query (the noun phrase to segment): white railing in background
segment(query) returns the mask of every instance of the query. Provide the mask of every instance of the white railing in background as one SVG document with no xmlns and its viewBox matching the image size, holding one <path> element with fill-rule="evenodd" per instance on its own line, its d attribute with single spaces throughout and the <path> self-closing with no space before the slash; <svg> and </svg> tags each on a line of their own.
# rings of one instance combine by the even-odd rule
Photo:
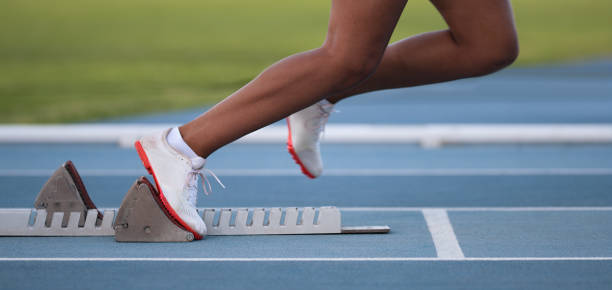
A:
<svg viewBox="0 0 612 290">
<path fill-rule="evenodd" d="M 426 147 L 435 147 L 451 144 L 568 144 L 612 143 L 612 124 L 432 124 L 410 125 L 356 124 L 336 124 L 327 125 L 324 138 L 324 143 L 371 144 L 420 144 Z M 177 124 L 73 124 L 69 125 L 0 125 L 0 144 L 13 143 L 114 143 L 123 146 L 130 146 L 142 135 L 172 127 Z M 287 127 L 275 125 L 267 127 L 254 132 L 236 141 L 238 143 L 256 144 L 275 143 L 286 143 Z"/>
</svg>

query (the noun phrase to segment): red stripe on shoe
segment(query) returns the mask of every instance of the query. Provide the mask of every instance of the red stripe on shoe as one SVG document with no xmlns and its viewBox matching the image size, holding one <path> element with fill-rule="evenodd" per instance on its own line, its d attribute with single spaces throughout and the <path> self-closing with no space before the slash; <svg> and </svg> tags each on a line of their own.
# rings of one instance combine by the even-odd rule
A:
<svg viewBox="0 0 612 290">
<path fill-rule="evenodd" d="M 292 138 L 291 127 L 289 118 L 286 118 L 288 130 L 288 135 L 287 148 L 295 163 L 299 165 L 303 174 L 312 179 L 316 178 L 314 175 L 309 172 L 300 159 L 295 150 L 292 143 Z"/>
<path fill-rule="evenodd" d="M 182 227 L 186 230 L 194 234 L 195 239 L 198 240 L 202 239 L 202 236 L 186 224 L 174 210 L 166 199 L 162 191 L 161 187 L 155 174 L 153 170 L 149 160 L 144 150 L 140 141 L 136 141 L 134 145 L 142 162 L 144 166 L 147 170 L 153 177 L 155 181 L 159 195 L 161 201 L 168 212 L 180 225 Z"/>
</svg>

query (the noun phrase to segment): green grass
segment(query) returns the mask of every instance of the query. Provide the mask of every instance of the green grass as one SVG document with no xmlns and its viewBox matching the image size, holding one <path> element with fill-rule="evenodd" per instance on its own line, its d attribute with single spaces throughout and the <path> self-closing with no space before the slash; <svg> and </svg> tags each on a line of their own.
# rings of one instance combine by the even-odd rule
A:
<svg viewBox="0 0 612 290">
<path fill-rule="evenodd" d="M 82 0 L 2 0 L 0 4 L 0 122 L 66 122 L 98 119 L 116 116 L 200 106 L 220 100 L 255 76 L 264 68 L 282 57 L 320 45 L 325 34 L 330 1 L 284 1 L 261 0 L 257 1 L 197 0 L 110 0 L 104 1 Z M 521 53 L 517 65 L 580 59 L 601 55 L 609 55 L 612 51 L 611 16 L 612 0 L 555 1 L 551 0 L 518 0 L 514 3 L 521 44 Z M 417 0 L 409 3 L 393 38 L 395 40 L 421 32 L 446 27 L 441 18 L 427 1 Z"/>
</svg>

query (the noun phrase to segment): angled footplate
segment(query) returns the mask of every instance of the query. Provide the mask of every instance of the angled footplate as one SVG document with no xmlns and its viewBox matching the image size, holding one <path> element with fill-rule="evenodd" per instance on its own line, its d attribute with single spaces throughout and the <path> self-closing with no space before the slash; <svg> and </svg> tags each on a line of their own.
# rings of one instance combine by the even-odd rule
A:
<svg viewBox="0 0 612 290">
<path fill-rule="evenodd" d="M 194 235 L 180 226 L 172 217 L 161 201 L 157 189 L 147 178 L 141 177 L 134 183 L 125 196 L 119 209 L 107 209 L 102 212 L 95 205 L 89 195 L 73 163 L 68 161 L 59 168 L 43 186 L 35 201 L 34 209 L 0 209 L 0 236 L 115 236 L 116 241 L 123 242 L 188 242 L 194 240 Z M 366 234 L 389 233 L 390 227 L 384 226 L 342 227 L 340 209 L 331 206 L 317 208 L 309 207 L 299 208 L 295 207 L 279 208 L 240 208 L 198 209 L 205 223 L 210 236 L 229 235 L 290 235 L 313 234 Z"/>
<path fill-rule="evenodd" d="M 82 213 L 78 222 L 78 226 L 84 226 L 86 214 L 88 210 L 95 210 L 97 213 L 95 222 L 99 225 L 102 220 L 103 216 L 97 209 L 90 197 L 80 176 L 74 165 L 71 161 L 67 161 L 61 167 L 57 169 L 44 185 L 35 200 L 34 205 L 35 209 L 42 209 L 46 211 L 45 225 L 50 226 L 55 213 L 63 213 L 62 226 L 67 226 L 71 212 L 78 212 Z"/>
<path fill-rule="evenodd" d="M 144 177 L 140 177 L 130 189 L 126 195 L 117 213 L 114 225 L 115 231 L 115 240 L 121 242 L 184 242 L 194 240 L 194 234 L 185 230 L 175 221 L 164 207 L 157 191 L 149 181 Z"/>
<path fill-rule="evenodd" d="M 72 161 L 67 161 L 57 169 L 43 186 L 35 200 L 34 205 L 35 209 L 12 209 L 0 210 L 0 235 L 5 236 L 102 236 L 115 234 L 112 226 L 114 211 L 109 209 L 103 213 L 98 210 L 92 201 Z"/>
</svg>

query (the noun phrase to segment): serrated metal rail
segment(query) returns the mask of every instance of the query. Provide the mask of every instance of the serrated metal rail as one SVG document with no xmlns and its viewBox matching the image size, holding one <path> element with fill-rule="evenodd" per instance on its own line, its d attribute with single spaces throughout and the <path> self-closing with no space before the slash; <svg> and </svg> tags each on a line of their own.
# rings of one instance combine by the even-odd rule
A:
<svg viewBox="0 0 612 290">
<path fill-rule="evenodd" d="M 84 224 L 79 227 L 79 221 L 83 212 L 70 212 L 67 224 L 62 222 L 64 217 L 64 212 L 56 212 L 52 215 L 50 224 L 46 224 L 47 216 L 47 211 L 44 209 L 0 209 L 0 236 L 110 236 L 114 235 L 113 221 L 116 210 L 108 210 L 104 211 L 104 217 L 99 223 L 97 217 L 99 211 L 94 209 L 87 211 Z"/>
<path fill-rule="evenodd" d="M 204 221 L 207 227 L 209 235 L 253 235 L 264 234 L 268 235 L 273 234 L 338 234 L 342 232 L 340 211 L 335 207 L 324 207 L 318 208 L 308 207 L 300 209 L 295 207 L 282 209 L 284 208 L 228 209 L 207 209 L 203 210 Z"/>
<path fill-rule="evenodd" d="M 208 230 L 208 235 L 214 236 L 221 235 L 276 235 L 364 233 L 380 233 L 389 231 L 388 226 L 368 227 L 341 227 L 341 213 L 337 207 L 304 208 L 290 207 L 288 208 L 230 208 L 220 209 L 208 208 L 200 210 Z M 98 218 L 98 210 L 93 209 L 86 212 L 84 225 L 79 226 L 79 220 L 81 220 L 82 212 L 70 212 L 69 217 L 65 221 L 63 212 L 53 212 L 50 224 L 44 223 L 47 219 L 47 211 L 43 209 L 0 209 L 0 236 L 115 236 L 114 221 L 118 209 L 104 209 L 102 219 Z"/>
</svg>

